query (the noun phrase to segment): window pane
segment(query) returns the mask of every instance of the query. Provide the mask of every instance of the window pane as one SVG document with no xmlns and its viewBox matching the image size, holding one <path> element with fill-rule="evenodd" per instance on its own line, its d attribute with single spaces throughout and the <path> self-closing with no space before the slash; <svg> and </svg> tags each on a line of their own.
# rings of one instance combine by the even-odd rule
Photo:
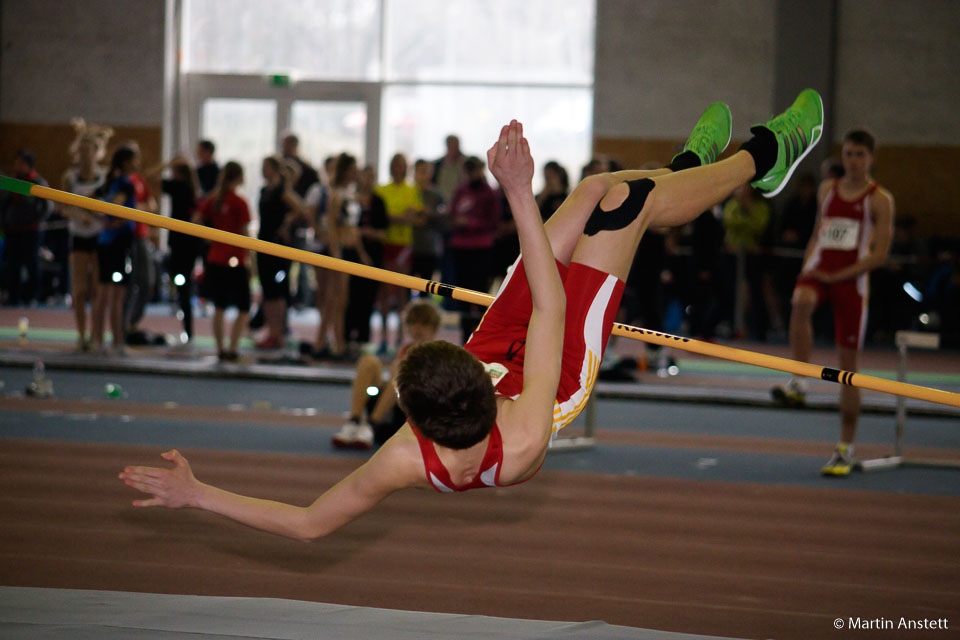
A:
<svg viewBox="0 0 960 640">
<path fill-rule="evenodd" d="M 354 155 L 361 165 L 364 161 L 367 118 L 366 104 L 362 102 L 312 101 L 297 101 L 293 103 L 291 114 L 291 129 L 297 134 L 300 141 L 300 155 L 316 168 L 321 169 L 324 158 L 344 152 Z"/>
<path fill-rule="evenodd" d="M 288 73 L 296 78 L 342 80 L 374 80 L 379 78 L 380 0 L 232 0 L 185 0 L 183 15 L 185 44 L 184 70 L 195 72 L 224 73 Z"/>
<path fill-rule="evenodd" d="M 519 82 L 593 84 L 595 4 L 592 0 L 393 0 L 387 0 L 387 80 Z"/>
<path fill-rule="evenodd" d="M 244 170 L 244 184 L 238 191 L 246 199 L 251 208 L 251 214 L 256 222 L 259 191 L 263 183 L 261 168 L 263 158 L 276 150 L 276 103 L 271 100 L 237 99 L 209 99 L 203 102 L 201 125 L 201 136 L 214 142 L 216 146 L 216 155 L 221 167 L 228 161 L 240 162 Z M 255 221 L 251 226 L 251 233 L 256 234 L 257 225 Z"/>
<path fill-rule="evenodd" d="M 514 117 L 522 122 L 537 166 L 534 185 L 537 191 L 542 184 L 541 168 L 549 160 L 557 160 L 574 179 L 590 156 L 591 147 L 592 89 L 579 89 L 514 87 L 458 87 L 421 85 L 388 87 L 385 92 L 380 152 L 380 173 L 382 182 L 388 174 L 387 165 L 392 154 L 398 151 L 408 154 L 411 161 L 417 158 L 437 159 L 445 152 L 444 139 L 451 133 L 459 135 L 464 153 L 478 156 L 485 160 L 485 153 L 499 134 L 500 127 Z"/>
</svg>

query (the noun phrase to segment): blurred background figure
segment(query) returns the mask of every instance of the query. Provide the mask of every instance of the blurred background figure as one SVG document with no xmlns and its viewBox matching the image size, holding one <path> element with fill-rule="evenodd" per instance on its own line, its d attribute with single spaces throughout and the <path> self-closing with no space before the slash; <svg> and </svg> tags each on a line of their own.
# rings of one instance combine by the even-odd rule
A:
<svg viewBox="0 0 960 640">
<path fill-rule="evenodd" d="M 152 301 L 156 285 L 155 240 L 158 236 L 158 229 L 142 223 L 134 223 L 134 232 L 130 247 L 131 273 L 124 304 L 124 340 L 131 334 L 137 334 L 133 341 L 141 345 L 143 341 L 139 325 L 144 316 L 147 304 Z M 145 176 L 140 173 L 142 169 L 142 159 L 139 144 L 133 140 L 123 143 L 133 154 L 133 168 L 128 177 L 135 190 L 136 208 L 152 213 L 158 213 L 158 205 Z"/>
<path fill-rule="evenodd" d="M 464 165 L 467 158 L 460 148 L 460 140 L 457 135 L 451 134 L 445 138 L 446 153 L 434 163 L 434 168 L 432 179 L 434 185 L 444 202 L 450 202 L 454 192 L 463 182 L 465 178 Z"/>
<path fill-rule="evenodd" d="M 465 163 L 466 182 L 454 193 L 449 209 L 450 223 L 450 237 L 448 245 L 452 253 L 457 280 L 457 286 L 476 291 L 487 292 L 490 288 L 493 275 L 492 268 L 492 251 L 501 216 L 500 199 L 487 182 L 484 170 L 485 164 L 478 158 L 472 155 Z M 462 338 L 465 343 L 482 318 L 482 308 L 464 303 L 461 307 L 461 323 Z"/>
<path fill-rule="evenodd" d="M 557 161 L 549 161 L 543 166 L 544 186 L 541 192 L 537 194 L 536 199 L 544 223 L 553 215 L 569 194 L 569 178 L 566 170 Z"/>
<path fill-rule="evenodd" d="M 406 416 L 397 404 L 397 395 L 393 381 L 399 365 L 409 348 L 435 339 L 440 322 L 439 311 L 430 301 L 418 300 L 408 304 L 404 311 L 402 324 L 405 337 L 391 368 L 389 381 L 383 381 L 384 363 L 374 355 L 364 354 L 357 363 L 356 373 L 352 383 L 349 416 L 348 421 L 332 439 L 332 443 L 336 448 L 370 449 L 374 444 L 381 445 L 399 430 L 406 421 Z"/>
<path fill-rule="evenodd" d="M 39 283 L 39 252 L 41 237 L 41 225 L 53 210 L 52 202 L 34 197 L 4 192 L 0 203 L 0 223 L 6 236 L 3 263 L 8 304 L 14 306 L 29 305 L 35 302 Z M 12 176 L 15 178 L 48 187 L 48 182 L 36 171 L 36 158 L 30 151 L 20 150 L 14 155 Z"/>
<path fill-rule="evenodd" d="M 581 169 L 581 175 L 580 179 L 582 182 L 583 179 L 592 175 L 596 175 L 604 172 L 606 165 L 604 161 L 596 157 L 590 159 Z"/>
<path fill-rule="evenodd" d="M 237 361 L 239 341 L 246 325 L 251 302 L 250 297 L 249 272 L 247 266 L 248 251 L 234 246 L 215 242 L 211 243 L 206 260 L 205 286 L 214 305 L 213 328 L 218 358 L 222 361 Z M 208 198 L 203 202 L 195 216 L 196 221 L 220 230 L 245 236 L 250 234 L 248 226 L 251 219 L 248 203 L 235 192 L 243 182 L 243 170 L 239 164 L 231 161 L 226 163 L 218 178 L 218 185 Z M 231 329 L 229 343 L 225 345 L 224 313 L 229 307 L 235 307 L 238 312 Z"/>
<path fill-rule="evenodd" d="M 97 259 L 97 241 L 104 228 L 103 216 L 80 208 L 63 205 L 61 211 L 68 221 L 68 226 L 71 237 L 70 263 L 71 297 L 78 337 L 77 348 L 81 351 L 89 351 L 90 345 L 87 322 L 87 304 L 95 301 L 98 282 Z M 61 182 L 63 190 L 90 198 L 103 183 L 106 176 L 106 169 L 99 165 L 105 155 L 106 143 L 112 135 L 112 129 L 87 124 L 82 118 L 73 122 L 77 135 L 70 147 L 70 153 L 73 164 L 64 174 Z"/>
<path fill-rule="evenodd" d="M 302 216 L 302 201 L 293 189 L 294 173 L 292 168 L 284 166 L 276 156 L 267 156 L 262 162 L 261 170 L 265 183 L 260 192 L 259 203 L 259 239 L 289 246 L 291 241 L 291 231 L 297 218 Z M 267 350 L 280 349 L 284 346 L 287 328 L 287 312 L 290 295 L 290 260 L 276 257 L 268 254 L 258 253 L 257 258 L 257 268 L 262 294 L 261 302 L 267 334 L 256 344 L 258 349 Z"/>
<path fill-rule="evenodd" d="M 361 209 L 355 232 L 359 236 L 360 246 L 356 247 L 361 261 L 370 266 L 383 268 L 383 245 L 389 223 L 384 202 L 375 192 L 376 184 L 376 174 L 373 166 L 367 166 L 360 173 L 357 186 L 356 201 Z M 371 332 L 371 320 L 380 283 L 374 280 L 353 276 L 349 276 L 348 301 L 345 317 L 345 330 L 348 344 L 353 345 L 350 351 L 358 351 L 360 347 L 370 342 Z"/>
<path fill-rule="evenodd" d="M 104 330 L 105 318 L 109 316 L 114 354 L 124 355 L 125 334 L 124 329 L 124 299 L 131 276 L 130 253 L 134 235 L 134 222 L 111 216 L 105 216 L 103 230 L 98 238 L 97 252 L 98 274 L 98 286 L 92 314 L 91 348 L 99 352 L 104 352 Z M 132 208 L 136 207 L 136 190 L 130 176 L 134 172 L 136 164 L 136 152 L 128 146 L 122 146 L 114 152 L 104 183 L 95 191 L 94 196 L 105 201 Z"/>
<path fill-rule="evenodd" d="M 410 274 L 412 263 L 413 223 L 423 206 L 418 189 L 406 181 L 408 166 L 406 158 L 401 152 L 392 157 L 390 164 L 390 173 L 391 181 L 378 187 L 376 191 L 385 203 L 390 223 L 388 228 L 384 245 L 384 268 L 397 273 Z M 379 291 L 380 307 L 384 315 L 395 312 L 406 303 L 409 296 L 409 290 L 391 285 L 382 285 Z M 384 344 L 383 349 L 395 348 L 397 346 Z"/>
<path fill-rule="evenodd" d="M 801 269 L 803 252 L 811 236 L 816 221 L 817 209 L 817 183 L 813 174 L 808 173 L 795 177 L 792 193 L 785 204 L 776 224 L 775 245 L 782 252 L 774 257 L 772 274 L 773 284 L 779 304 L 778 311 L 780 317 L 789 317 L 789 302 L 797 274 Z"/>
<path fill-rule="evenodd" d="M 192 298 L 194 294 L 194 272 L 196 261 L 203 254 L 206 243 L 196 237 L 175 232 L 170 232 L 168 238 L 168 272 L 175 288 L 179 310 L 177 314 L 181 321 L 183 334 L 180 341 L 182 345 L 191 345 L 194 334 Z M 199 187 L 197 175 L 188 160 L 182 157 L 176 157 L 166 165 L 170 172 L 169 176 L 162 179 L 162 190 L 170 199 L 170 217 L 182 221 L 191 221 L 198 203 Z"/>
<path fill-rule="evenodd" d="M 330 255 L 329 239 L 327 231 L 331 202 L 331 191 L 329 182 L 324 175 L 323 178 L 312 184 L 307 191 L 303 199 L 303 205 L 308 226 L 305 236 L 305 248 L 321 255 Z M 312 304 L 321 312 L 327 271 L 318 267 L 313 267 L 314 276 L 312 292 L 313 296 Z M 301 343 L 301 352 L 305 355 L 313 355 L 316 351 L 315 346 Z M 309 275 L 309 266 L 301 264 L 298 269 L 305 275 Z"/>
<path fill-rule="evenodd" d="M 323 172 L 320 176 L 322 182 L 329 188 L 335 169 L 338 156 L 334 155 L 331 155 L 324 158 L 323 165 Z"/>
<path fill-rule="evenodd" d="M 445 152 L 443 156 L 434 162 L 433 183 L 448 210 L 454 192 L 464 182 L 465 178 L 463 167 L 467 157 L 461 149 L 459 136 L 450 133 L 445 139 Z M 442 236 L 440 260 L 440 281 L 454 284 L 456 280 L 452 253 L 449 249 L 449 223 Z M 444 309 L 451 310 L 455 309 L 458 303 L 450 299 L 443 299 L 442 304 Z"/>
<path fill-rule="evenodd" d="M 287 132 L 282 136 L 281 143 L 281 156 L 288 163 L 294 165 L 297 171 L 297 178 L 293 185 L 293 189 L 301 198 L 305 196 L 308 189 L 320 179 L 317 170 L 307 161 L 299 156 L 299 139 L 297 135 L 292 132 Z"/>
<path fill-rule="evenodd" d="M 433 184 L 434 165 L 423 159 L 418 159 L 414 164 L 414 173 L 413 180 L 423 206 L 414 215 L 411 274 L 420 278 L 433 280 L 439 265 L 439 259 L 442 249 L 442 239 L 445 223 L 444 200 L 439 190 Z"/>
<path fill-rule="evenodd" d="M 730 268 L 734 275 L 732 279 L 735 284 L 733 292 L 734 300 L 743 300 L 745 304 L 735 304 L 734 331 L 738 333 L 748 332 L 756 340 L 765 341 L 769 322 L 763 287 L 763 268 L 761 254 L 764 239 L 771 217 L 770 205 L 757 191 L 747 184 L 738 188 L 723 207 L 723 222 L 726 243 L 732 258 Z"/>
<path fill-rule="evenodd" d="M 497 184 L 495 191 L 500 207 L 500 218 L 495 235 L 491 269 L 493 275 L 492 290 L 497 290 L 513 264 L 519 255 L 520 248 L 516 225 L 509 203 L 503 190 Z"/>
<path fill-rule="evenodd" d="M 197 177 L 199 185 L 199 196 L 205 196 L 211 192 L 216 186 L 220 170 L 220 168 L 215 158 L 215 145 L 211 140 L 203 139 L 197 143 L 195 151 Z"/>
<path fill-rule="evenodd" d="M 932 273 L 924 289 L 924 307 L 918 319 L 918 328 L 930 328 L 939 330 L 944 347 L 952 349 L 960 348 L 960 242 L 953 240 L 937 251 Z"/>
<path fill-rule="evenodd" d="M 841 159 L 835 156 L 831 156 L 823 160 L 820 167 L 820 180 L 833 180 L 841 178 L 844 176 L 845 170 Z"/>
<path fill-rule="evenodd" d="M 294 175 L 293 190 L 301 199 L 305 198 L 312 186 L 320 182 L 319 173 L 310 163 L 299 155 L 299 137 L 292 132 L 285 132 L 281 138 L 280 153 L 285 163 L 294 169 Z M 310 270 L 296 262 L 292 267 L 292 273 L 296 274 L 290 285 L 295 289 L 291 302 L 299 309 L 311 299 L 311 288 L 308 275 Z M 308 216 L 297 216 L 290 230 L 291 246 L 297 249 L 305 249 L 308 242 L 307 232 L 311 225 Z"/>
<path fill-rule="evenodd" d="M 357 246 L 359 241 L 356 229 L 360 216 L 360 206 L 357 200 L 358 167 L 356 157 L 343 152 L 338 157 L 331 180 L 329 206 L 325 213 L 317 213 L 315 232 L 325 255 L 357 262 L 361 261 Z M 320 319 L 312 354 L 315 359 L 341 359 L 346 357 L 346 340 L 345 315 L 347 306 L 348 286 L 348 275 L 330 269 L 315 268 L 317 286 L 315 302 L 320 313 Z"/>
<path fill-rule="evenodd" d="M 720 320 L 721 304 L 720 299 L 723 289 L 723 281 L 721 273 L 722 255 L 724 243 L 724 229 L 721 221 L 722 209 L 719 205 L 712 209 L 704 212 L 690 225 L 691 273 L 689 280 L 691 284 L 689 321 L 691 335 L 696 338 L 711 341 L 716 337 L 716 329 Z"/>
</svg>

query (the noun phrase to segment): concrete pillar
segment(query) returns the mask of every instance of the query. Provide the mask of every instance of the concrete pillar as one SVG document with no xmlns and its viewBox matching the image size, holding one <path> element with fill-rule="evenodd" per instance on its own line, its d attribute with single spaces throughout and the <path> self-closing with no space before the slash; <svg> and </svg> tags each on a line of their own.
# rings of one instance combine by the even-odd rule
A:
<svg viewBox="0 0 960 640">
<path fill-rule="evenodd" d="M 803 172 L 811 171 L 818 175 L 819 165 L 829 154 L 834 140 L 834 128 L 838 0 L 777 0 L 775 13 L 774 54 L 774 110 L 778 112 L 789 106 L 799 91 L 808 87 L 817 88 L 824 100 L 825 120 L 823 136 L 817 148 L 812 151 L 798 171 Z"/>
</svg>

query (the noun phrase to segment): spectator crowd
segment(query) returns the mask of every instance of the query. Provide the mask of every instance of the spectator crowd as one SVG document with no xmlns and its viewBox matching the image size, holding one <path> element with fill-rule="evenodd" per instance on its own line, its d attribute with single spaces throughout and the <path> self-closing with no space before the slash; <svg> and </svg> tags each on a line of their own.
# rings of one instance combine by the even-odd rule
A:
<svg viewBox="0 0 960 640">
<path fill-rule="evenodd" d="M 70 192 L 152 212 L 160 212 L 156 190 L 169 202 L 164 211 L 174 218 L 248 236 L 252 227 L 262 240 L 479 291 L 491 292 L 517 256 L 519 246 L 506 199 L 487 175 L 484 161 L 461 151 L 457 135 L 447 136 L 443 157 L 410 161 L 402 152 L 391 157 L 388 179 L 378 182 L 375 170 L 346 152 L 328 157 L 317 167 L 301 156 L 296 134 L 283 135 L 277 153 L 262 158 L 263 185 L 256 203 L 247 202 L 238 189 L 244 182 L 244 169 L 234 160 L 219 164 L 214 140 L 199 140 L 191 158 L 180 156 L 153 167 L 143 167 L 136 141 L 112 144 L 112 130 L 76 120 L 76 138 L 67 147 L 72 164 L 56 186 Z M 315 360 L 356 360 L 364 350 L 390 353 L 398 349 L 399 336 L 378 330 L 378 343 L 371 344 L 371 318 L 399 313 L 417 292 L 323 269 L 310 269 L 279 258 L 172 232 L 162 244 L 159 233 L 147 226 L 32 197 L 0 191 L 0 303 L 11 307 L 65 302 L 73 306 L 79 350 L 122 354 L 126 345 L 151 342 L 144 320 L 147 303 L 170 300 L 182 325 L 182 344 L 192 344 L 197 304 L 211 305 L 217 354 L 221 360 L 237 360 L 241 338 L 250 332 L 259 351 L 283 350 L 288 344 L 290 307 L 313 303 L 320 313 L 315 339 L 300 350 Z M 817 177 L 809 173 L 796 178 L 792 193 L 777 207 L 746 186 L 681 230 L 650 230 L 636 256 L 619 321 L 704 339 L 745 338 L 757 341 L 785 342 L 790 297 L 817 214 Z M 919 238 L 907 219 L 897 221 L 891 262 L 874 274 L 870 304 L 883 312 L 870 314 L 869 337 L 887 343 L 895 330 L 926 324 L 955 339 L 960 333 L 960 247 L 956 241 Z M 571 189 L 567 170 L 554 160 L 543 164 L 543 189 L 535 196 L 545 221 L 559 208 Z M 33 153 L 21 149 L 12 160 L 9 176 L 46 186 Z M 463 341 L 475 329 L 483 309 L 446 299 L 445 311 L 458 316 Z M 581 176 L 621 169 L 615 160 L 594 157 L 581 169 Z M 839 163 L 826 161 L 820 179 L 838 175 Z M 828 315 L 814 319 L 820 335 L 830 336 Z M 237 313 L 228 332 L 224 313 L 232 307 Z M 103 338 L 108 325 L 113 338 L 109 346 Z"/>
</svg>

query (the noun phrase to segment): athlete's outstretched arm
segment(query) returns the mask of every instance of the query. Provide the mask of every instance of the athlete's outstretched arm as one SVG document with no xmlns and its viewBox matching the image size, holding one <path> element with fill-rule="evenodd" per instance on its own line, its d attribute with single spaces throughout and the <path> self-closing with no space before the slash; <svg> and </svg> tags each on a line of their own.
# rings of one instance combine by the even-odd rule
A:
<svg viewBox="0 0 960 640">
<path fill-rule="evenodd" d="M 562 312 L 565 299 L 554 256 L 542 224 L 542 220 L 532 190 L 534 165 L 527 140 L 523 136 L 522 124 L 514 120 L 502 128 L 498 141 L 487 151 L 488 165 L 502 187 L 509 203 L 515 221 L 534 308 Z"/>
<path fill-rule="evenodd" d="M 524 413 L 527 420 L 517 421 L 526 424 L 547 441 L 551 430 L 553 405 L 559 382 L 563 343 L 566 300 L 552 248 L 543 227 L 541 216 L 532 192 L 532 181 L 534 166 L 527 140 L 523 136 L 522 125 L 515 120 L 502 129 L 499 139 L 488 152 L 488 165 L 505 192 L 517 227 L 523 264 L 532 298 L 532 309 L 526 337 L 524 363 L 523 390 L 515 405 L 516 409 Z"/>
<path fill-rule="evenodd" d="M 126 467 L 118 476 L 128 485 L 153 497 L 132 502 L 135 507 L 163 506 L 170 508 L 194 507 L 222 515 L 252 527 L 299 540 L 308 541 L 327 535 L 370 509 L 392 492 L 416 484 L 416 477 L 402 454 L 402 445 L 385 445 L 367 462 L 322 495 L 308 507 L 303 507 L 240 495 L 197 481 L 187 460 L 175 449 L 160 455 L 174 465 L 171 469 L 137 466 Z"/>
</svg>

